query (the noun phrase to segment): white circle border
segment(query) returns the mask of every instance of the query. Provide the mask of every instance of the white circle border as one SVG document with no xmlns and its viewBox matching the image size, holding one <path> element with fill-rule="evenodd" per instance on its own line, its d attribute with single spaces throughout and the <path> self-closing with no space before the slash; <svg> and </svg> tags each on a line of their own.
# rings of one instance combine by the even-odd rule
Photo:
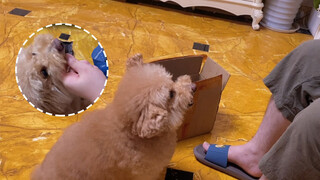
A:
<svg viewBox="0 0 320 180">
<path fill-rule="evenodd" d="M 20 86 L 17 74 L 17 66 L 19 58 L 19 56 L 22 50 L 22 47 L 20 49 L 17 56 L 16 61 L 15 69 L 16 81 L 19 89 L 23 96 L 31 106 L 35 108 L 39 111 L 48 115 L 59 117 L 67 117 L 82 113 L 83 112 L 88 109 L 95 103 L 96 103 L 104 91 L 105 87 L 106 89 L 107 82 L 109 75 L 109 69 L 107 57 L 104 49 L 100 42 L 98 41 L 96 37 L 87 30 L 79 26 L 73 24 L 65 23 L 57 23 L 53 24 L 50 24 L 44 27 L 40 28 L 36 31 L 37 33 L 46 28 L 48 28 L 54 26 L 63 26 L 63 25 L 77 28 L 81 30 L 81 29 L 88 34 L 92 36 L 92 38 L 96 40 L 103 51 L 104 56 L 106 59 L 106 64 L 107 68 L 106 75 L 106 79 L 104 84 L 104 88 L 101 90 L 100 95 L 94 101 L 94 102 L 89 105 L 85 108 L 75 113 L 67 114 L 68 115 L 62 114 L 55 114 L 43 111 L 43 110 L 37 107 L 32 103 L 29 100 L 28 102 L 28 98 L 24 95 Z M 23 46 L 27 43 L 29 39 L 33 37 L 35 34 L 36 33 L 32 33 L 24 42 L 22 46 Z"/>
</svg>

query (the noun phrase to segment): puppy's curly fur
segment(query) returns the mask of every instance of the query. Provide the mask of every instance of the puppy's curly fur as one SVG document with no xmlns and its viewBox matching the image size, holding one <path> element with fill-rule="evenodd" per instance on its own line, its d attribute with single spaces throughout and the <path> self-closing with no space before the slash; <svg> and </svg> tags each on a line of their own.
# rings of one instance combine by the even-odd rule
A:
<svg viewBox="0 0 320 180">
<path fill-rule="evenodd" d="M 67 62 L 66 62 L 64 49 L 60 42 L 49 34 L 42 34 L 35 37 L 33 44 L 22 50 L 18 58 L 17 69 L 18 83 L 21 88 L 22 92 L 32 104 L 46 112 L 57 114 L 66 114 L 78 112 L 88 106 L 90 102 L 70 93 L 63 85 L 61 81 L 62 76 L 67 70 Z"/>
<path fill-rule="evenodd" d="M 192 83 L 189 75 L 181 76 L 173 83 L 171 76 L 162 66 L 154 64 L 142 64 L 142 56 L 139 54 L 127 60 L 127 71 L 120 83 L 112 103 L 102 110 L 97 110 L 86 115 L 84 115 L 81 121 L 72 125 L 66 129 L 64 133 L 47 155 L 41 165 L 37 167 L 32 176 L 32 180 L 66 179 L 71 180 L 82 179 L 135 180 L 152 180 L 157 179 L 170 160 L 174 152 L 176 141 L 176 130 L 182 123 L 183 115 L 192 100 Z"/>
</svg>

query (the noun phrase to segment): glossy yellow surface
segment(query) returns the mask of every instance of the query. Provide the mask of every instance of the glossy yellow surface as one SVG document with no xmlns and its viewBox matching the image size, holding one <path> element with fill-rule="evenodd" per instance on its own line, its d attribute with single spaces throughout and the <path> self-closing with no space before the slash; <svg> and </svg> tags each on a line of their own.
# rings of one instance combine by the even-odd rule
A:
<svg viewBox="0 0 320 180">
<path fill-rule="evenodd" d="M 234 179 L 229 176 L 209 168 L 197 162 L 193 155 L 193 147 L 206 140 L 212 143 L 231 144 L 231 145 L 242 144 L 251 139 L 255 133 L 261 121 L 271 94 L 261 81 L 283 57 L 302 42 L 312 39 L 311 35 L 297 34 L 284 34 L 272 31 L 262 27 L 260 31 L 254 31 L 249 24 L 212 17 L 199 15 L 163 8 L 145 5 L 130 4 L 117 1 L 103 0 L 98 1 L 84 0 L 69 1 L 65 0 L 2 0 L 0 6 L 0 129 L 0 179 L 28 179 L 33 167 L 40 163 L 66 127 L 80 119 L 83 113 L 70 117 L 54 117 L 41 113 L 28 104 L 20 92 L 16 83 L 15 74 L 15 61 L 19 50 L 25 40 L 36 30 L 49 24 L 58 23 L 71 23 L 83 27 L 95 35 L 105 49 L 109 60 L 109 77 L 106 89 L 100 99 L 88 111 L 103 107 L 112 100 L 113 95 L 124 72 L 126 59 L 137 52 L 142 53 L 147 61 L 168 57 L 197 54 L 206 54 L 226 69 L 232 75 L 222 95 L 219 112 L 212 133 L 187 140 L 179 142 L 169 167 L 195 172 L 195 179 L 207 180 Z M 25 17 L 8 14 L 9 11 L 17 7 L 33 11 Z M 210 52 L 192 50 L 193 42 L 198 42 L 210 45 Z"/>
</svg>

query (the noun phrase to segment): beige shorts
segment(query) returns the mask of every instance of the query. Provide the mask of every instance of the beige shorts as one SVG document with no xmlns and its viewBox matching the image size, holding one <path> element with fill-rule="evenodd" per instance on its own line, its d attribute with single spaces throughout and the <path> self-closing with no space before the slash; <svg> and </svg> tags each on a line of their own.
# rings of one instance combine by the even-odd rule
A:
<svg viewBox="0 0 320 180">
<path fill-rule="evenodd" d="M 320 104 L 320 99 L 317 99 L 306 108 L 297 114 L 293 122 L 281 137 L 270 150 L 262 159 L 260 162 L 259 167 L 264 175 L 270 180 L 319 180 L 320 178 Z"/>
<path fill-rule="evenodd" d="M 260 162 L 259 167 L 265 176 L 270 180 L 292 180 L 296 179 L 299 180 L 304 179 L 313 180 L 320 179 L 320 90 L 320 40 L 314 40 L 303 43 L 282 60 L 263 81 L 272 93 L 277 107 L 288 120 L 293 121 L 288 128 L 267 154 L 266 153 Z"/>
<path fill-rule="evenodd" d="M 312 40 L 304 43 L 295 49 L 289 54 L 280 62 L 277 65 L 272 71 L 264 80 L 265 85 L 269 88 L 272 93 L 277 107 L 288 120 L 292 121 L 297 113 L 298 113 L 305 108 L 312 102 L 316 99 L 320 97 L 320 40 Z"/>
</svg>

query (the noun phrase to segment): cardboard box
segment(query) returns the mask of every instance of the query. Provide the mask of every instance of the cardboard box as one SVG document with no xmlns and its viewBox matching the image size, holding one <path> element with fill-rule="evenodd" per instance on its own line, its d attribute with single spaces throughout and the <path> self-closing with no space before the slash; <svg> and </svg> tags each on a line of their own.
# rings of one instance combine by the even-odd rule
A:
<svg viewBox="0 0 320 180">
<path fill-rule="evenodd" d="M 191 76 L 193 82 L 197 84 L 197 89 L 194 95 L 194 102 L 193 106 L 189 108 L 184 117 L 184 122 L 181 127 L 178 131 L 178 140 L 189 138 L 207 133 L 211 131 L 214 125 L 215 120 L 219 105 L 221 94 L 230 76 L 230 74 L 219 65 L 211 59 L 205 55 L 195 55 L 193 56 L 187 56 L 160 60 L 152 62 L 163 65 L 173 76 L 173 80 L 175 80 L 180 76 L 186 74 Z"/>
</svg>

